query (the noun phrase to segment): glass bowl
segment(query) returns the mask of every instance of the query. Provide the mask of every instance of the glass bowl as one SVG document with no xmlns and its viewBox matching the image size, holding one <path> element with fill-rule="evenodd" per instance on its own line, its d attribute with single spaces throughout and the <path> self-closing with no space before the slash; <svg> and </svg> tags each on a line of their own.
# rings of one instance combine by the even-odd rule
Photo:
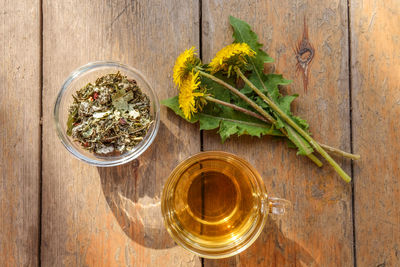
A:
<svg viewBox="0 0 400 267">
<path fill-rule="evenodd" d="M 57 133 L 62 143 L 70 153 L 80 160 L 93 165 L 103 167 L 114 166 L 124 164 L 136 158 L 144 152 L 151 144 L 154 140 L 159 128 L 160 120 L 160 106 L 159 101 L 154 91 L 143 75 L 139 71 L 134 68 L 117 62 L 109 61 L 99 61 L 86 64 L 71 73 L 63 84 L 55 102 L 54 111 L 54 120 Z M 108 74 L 117 72 L 117 71 L 131 79 L 136 80 L 137 84 L 143 92 L 149 97 L 151 105 L 150 110 L 151 117 L 153 118 L 154 122 L 150 127 L 144 139 L 131 150 L 119 155 L 106 156 L 97 155 L 82 148 L 80 144 L 76 142 L 66 133 L 67 129 L 68 111 L 70 106 L 73 102 L 73 95 L 78 90 L 90 82 L 94 83 L 98 77 Z"/>
</svg>

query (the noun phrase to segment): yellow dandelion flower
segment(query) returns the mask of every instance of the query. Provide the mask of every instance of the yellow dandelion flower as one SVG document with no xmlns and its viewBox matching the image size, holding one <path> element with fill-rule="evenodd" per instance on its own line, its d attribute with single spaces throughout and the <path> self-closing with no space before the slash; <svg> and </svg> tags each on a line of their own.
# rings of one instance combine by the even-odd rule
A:
<svg viewBox="0 0 400 267">
<path fill-rule="evenodd" d="M 182 86 L 181 85 L 191 71 L 191 66 L 195 65 L 199 60 L 196 56 L 197 54 L 195 51 L 195 47 L 193 47 L 188 50 L 186 50 L 182 53 L 180 54 L 176 60 L 173 70 L 173 79 L 174 83 L 178 86 Z"/>
<path fill-rule="evenodd" d="M 246 56 L 253 57 L 257 54 L 252 50 L 248 44 L 244 43 L 234 43 L 221 49 L 212 60 L 209 65 L 209 69 L 213 74 L 221 70 L 227 71 L 229 75 L 233 64 L 240 67 L 248 63 L 247 62 Z"/>
<path fill-rule="evenodd" d="M 179 100 L 179 106 L 182 111 L 187 119 L 190 119 L 193 113 L 196 113 L 198 108 L 199 108 L 196 99 L 198 97 L 204 96 L 204 93 L 196 91 L 198 88 L 200 84 L 199 77 L 199 73 L 194 74 L 192 70 L 188 75 L 183 81 L 180 87 Z"/>
</svg>

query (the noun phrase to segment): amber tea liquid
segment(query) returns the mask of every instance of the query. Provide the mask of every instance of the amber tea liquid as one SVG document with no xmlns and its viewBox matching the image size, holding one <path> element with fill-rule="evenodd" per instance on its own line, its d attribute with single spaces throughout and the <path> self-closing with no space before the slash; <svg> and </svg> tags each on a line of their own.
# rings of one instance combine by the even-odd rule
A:
<svg viewBox="0 0 400 267">
<path fill-rule="evenodd" d="M 268 196 L 262 178 L 250 163 L 233 154 L 221 151 L 208 151 L 199 153 L 181 162 L 170 174 L 165 184 L 161 200 L 161 209 L 166 228 L 173 239 L 185 249 L 202 257 L 216 259 L 233 256 L 248 248 L 260 235 L 270 213 L 277 215 L 283 215 L 290 206 L 290 202 L 283 199 Z"/>
<path fill-rule="evenodd" d="M 253 224 L 253 217 L 259 212 L 260 198 L 255 195 L 253 191 L 254 186 L 246 176 L 249 174 L 242 169 L 230 164 L 225 161 L 213 159 L 214 160 L 205 160 L 196 163 L 189 167 L 179 180 L 176 186 L 173 199 L 176 217 L 180 228 L 184 229 L 191 239 L 203 245 L 210 246 L 219 246 L 230 243 L 234 241 L 245 233 L 249 231 Z"/>
</svg>

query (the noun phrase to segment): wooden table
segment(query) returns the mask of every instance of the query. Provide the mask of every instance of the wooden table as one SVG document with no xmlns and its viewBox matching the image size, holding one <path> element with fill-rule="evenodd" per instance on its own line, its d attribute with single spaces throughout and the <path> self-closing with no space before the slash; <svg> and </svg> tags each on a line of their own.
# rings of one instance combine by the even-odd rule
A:
<svg viewBox="0 0 400 267">
<path fill-rule="evenodd" d="M 0 50 L 0 127 L 0 266 L 322 266 L 400 266 L 400 158 L 400 2 L 395 0 L 321 0 L 317 1 L 297 0 L 248 1 L 208 0 L 92 1 L 4 0 L 0 4 Z M 137 160 L 123 166 L 103 169 L 90 166 L 75 159 L 64 149 L 55 133 L 53 122 L 53 103 L 63 81 L 72 70 L 91 61 L 107 59 L 121 61 L 140 69 L 149 79 L 161 99 L 175 95 L 171 72 L 175 59 L 184 49 L 197 46 L 203 60 L 208 61 L 220 49 L 232 41 L 228 15 L 233 15 L 245 20 L 253 26 L 266 50 L 276 61 L 268 67 L 295 81 L 285 90 L 301 95 L 294 105 L 295 112 L 308 120 L 315 138 L 324 143 L 361 154 L 362 159 L 352 164 L 349 160 L 337 159 L 346 171 L 352 174 L 353 183 L 345 184 L 328 165 L 318 170 L 307 158 L 299 157 L 282 142 L 275 142 L 270 138 L 233 138 L 222 145 L 215 132 L 200 133 L 197 125 L 190 125 L 163 107 L 161 127 L 155 142 L 148 151 Z M 270 220 L 258 240 L 249 249 L 237 256 L 222 260 L 204 260 L 185 251 L 174 243 L 163 228 L 159 207 L 160 192 L 168 175 L 178 162 L 199 151 L 217 149 L 233 152 L 250 161 L 261 172 L 269 193 L 291 200 L 295 208 L 290 215 L 276 220 Z M 310 44 L 315 53 L 305 72 L 298 65 L 295 48 L 302 42 Z"/>
</svg>

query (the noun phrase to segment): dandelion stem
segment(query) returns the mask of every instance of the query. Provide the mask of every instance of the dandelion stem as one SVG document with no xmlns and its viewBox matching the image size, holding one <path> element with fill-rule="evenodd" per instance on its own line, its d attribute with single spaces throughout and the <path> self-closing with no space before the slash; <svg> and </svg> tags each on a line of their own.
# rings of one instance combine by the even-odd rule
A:
<svg viewBox="0 0 400 267">
<path fill-rule="evenodd" d="M 334 154 L 349 158 L 353 160 L 357 160 L 360 159 L 360 155 L 358 154 L 352 154 L 341 150 L 324 144 L 319 143 L 321 147 L 330 152 Z"/>
<path fill-rule="evenodd" d="M 322 167 L 323 165 L 323 164 L 313 153 L 309 153 L 311 154 L 306 155 L 309 159 L 313 161 L 318 167 Z"/>
<path fill-rule="evenodd" d="M 203 76 L 209 78 L 230 90 L 233 93 L 239 96 L 254 108 L 262 114 L 263 112 L 253 106 L 254 102 L 253 102 L 246 96 L 242 94 L 235 88 L 231 86 L 223 81 L 219 79 L 214 76 L 202 71 L 201 69 L 195 68 L 201 73 L 199 74 Z M 341 150 L 340 149 L 331 147 L 327 145 L 321 144 L 320 145 L 320 146 L 332 153 L 351 159 L 356 160 L 360 158 L 360 155 L 356 154 L 352 154 Z M 270 116 L 268 117 L 270 118 L 265 118 L 256 113 L 250 111 L 248 114 L 254 117 L 269 123 L 275 124 L 276 120 Z M 230 107 L 235 109 L 239 111 L 243 111 L 241 110 L 236 109 L 241 107 L 236 106 L 237 108 L 230 106 Z M 230 105 L 234 105 L 229 103 L 223 102 Z M 244 110 L 248 111 L 247 109 Z M 261 110 L 264 111 L 262 108 Z M 250 103 L 248 101 L 249 99 Z M 218 103 L 221 104 L 223 103 Z M 322 162 L 321 165 L 322 167 Z M 319 165 L 321 164 L 316 164 Z"/>
<path fill-rule="evenodd" d="M 258 119 L 267 123 L 272 123 L 262 116 L 256 113 L 246 109 L 230 103 L 216 99 L 210 96 L 206 96 L 205 99 L 212 102 L 228 107 L 229 107 L 240 112 L 242 112 L 248 115 Z M 315 163 L 318 167 L 322 167 L 323 163 L 313 154 L 309 154 L 306 156 Z M 285 128 L 280 128 L 281 132 L 286 136 L 288 136 L 287 132 L 283 129 Z"/>
<path fill-rule="evenodd" d="M 200 74 L 201 75 L 210 79 L 225 87 L 230 90 L 233 94 L 235 94 L 241 98 L 247 103 L 260 113 L 266 120 L 275 125 L 276 121 L 270 114 L 269 114 L 263 109 L 246 96 L 240 92 L 238 90 L 227 83 L 219 79 L 214 76 L 203 71 L 199 69 L 197 69 Z M 321 161 L 314 155 L 308 154 L 310 155 L 307 155 L 316 165 L 320 167 L 323 165 Z M 282 130 L 281 130 L 286 136 L 288 135 L 286 131 Z M 229 103 L 224 102 L 228 105 Z"/>
<path fill-rule="evenodd" d="M 210 79 L 214 81 L 223 86 L 229 90 L 234 94 L 238 96 L 242 99 L 252 107 L 264 117 L 269 121 L 274 124 L 276 123 L 276 120 L 269 114 L 259 106 L 246 96 L 235 88 L 222 80 L 197 68 L 196 68 L 200 74 L 201 75 Z"/>
<path fill-rule="evenodd" d="M 269 98 L 264 94 L 252 83 L 248 80 L 238 67 L 235 67 L 235 71 L 252 90 L 264 100 L 264 102 L 268 104 L 271 109 L 272 109 L 284 120 L 299 133 L 302 137 L 306 139 L 317 152 L 329 162 L 329 163 L 336 171 L 342 178 L 346 182 L 350 182 L 351 180 L 350 176 L 343 170 L 317 142 L 305 131 L 296 123 L 284 112 Z"/>
<path fill-rule="evenodd" d="M 249 110 L 227 102 L 214 98 L 210 96 L 206 96 L 205 99 L 211 102 L 212 102 L 228 107 L 238 111 L 246 114 L 253 117 L 268 123 L 270 123 L 269 121 L 262 116 L 256 113 Z"/>
</svg>

